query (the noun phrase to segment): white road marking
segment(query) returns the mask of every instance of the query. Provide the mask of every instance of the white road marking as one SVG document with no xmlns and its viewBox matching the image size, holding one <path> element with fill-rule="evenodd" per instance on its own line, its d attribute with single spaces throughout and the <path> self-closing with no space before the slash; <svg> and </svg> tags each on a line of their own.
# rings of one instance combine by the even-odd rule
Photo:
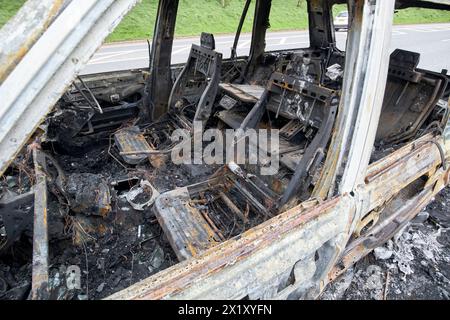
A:
<svg viewBox="0 0 450 320">
<path fill-rule="evenodd" d="M 449 31 L 449 28 L 441 27 L 417 27 L 411 26 L 413 27 L 404 27 L 397 29 L 402 31 L 406 30 L 409 31 L 425 33 L 429 33 L 445 31 Z"/>
<path fill-rule="evenodd" d="M 148 48 L 146 42 L 129 42 L 120 44 L 108 44 L 101 48 L 93 57 L 88 65 L 96 65 L 119 62 L 143 60 L 148 60 Z M 277 48 L 281 46 L 290 47 L 300 45 L 309 45 L 309 36 L 306 31 L 296 32 L 269 33 L 266 39 L 268 44 L 267 47 Z M 441 32 L 445 31 L 450 32 L 450 23 L 443 25 L 429 25 L 401 26 L 395 27 L 392 33 L 393 36 L 409 35 L 413 32 L 429 33 L 436 32 Z M 172 55 L 182 54 L 190 49 L 192 43 L 199 43 L 199 38 L 194 37 L 188 38 L 175 39 Z M 226 51 L 226 45 L 231 46 L 235 36 L 217 36 L 218 40 L 216 43 L 218 50 Z M 238 49 L 241 50 L 248 49 L 251 42 L 251 37 L 247 34 L 243 34 Z M 146 53 L 146 56 L 142 57 L 116 58 L 125 55 L 135 55 L 139 53 Z M 336 33 L 337 39 L 346 38 L 346 33 Z M 449 42 L 450 39 L 443 39 L 442 42 Z M 123 51 L 124 48 L 130 49 Z"/>
<path fill-rule="evenodd" d="M 96 52 L 94 56 L 95 59 L 95 57 L 106 56 L 120 52 L 123 52 L 121 51 L 113 51 L 109 52 Z"/>
<path fill-rule="evenodd" d="M 301 34 L 283 35 L 279 35 L 275 37 L 271 37 L 270 34 L 266 37 L 266 40 L 267 42 L 272 41 L 277 41 L 284 38 L 288 39 L 297 38 L 309 38 L 309 35 Z"/>
<path fill-rule="evenodd" d="M 249 44 L 250 46 L 251 41 L 249 40 L 243 42 L 239 45 L 238 45 L 237 49 L 243 49 L 247 47 Z"/>
<path fill-rule="evenodd" d="M 397 30 L 393 30 L 392 33 L 393 36 L 400 35 L 405 35 L 408 33 L 401 31 Z"/>
<path fill-rule="evenodd" d="M 141 46 L 145 45 L 147 47 L 148 45 L 146 41 L 144 40 L 138 40 L 134 42 L 132 41 L 120 43 L 113 43 L 105 44 L 103 48 L 107 49 L 110 48 L 121 48 L 133 46 Z M 150 46 L 152 43 L 152 41 L 150 41 Z"/>
<path fill-rule="evenodd" d="M 130 50 L 128 51 L 124 51 L 120 52 L 112 53 L 105 55 L 96 58 L 94 55 L 94 58 L 90 61 L 95 62 L 99 61 L 113 58 L 118 56 L 125 55 L 137 52 L 134 50 Z"/>
<path fill-rule="evenodd" d="M 117 59 L 113 61 L 109 61 L 93 62 L 95 63 L 90 62 L 86 65 L 94 65 L 107 64 L 120 62 L 133 61 L 140 60 L 144 60 L 148 61 L 149 59 L 149 57 L 147 56 L 145 57 L 137 57 L 131 58 Z"/>
<path fill-rule="evenodd" d="M 305 44 L 309 44 L 309 42 L 301 41 L 302 42 L 297 42 L 285 43 L 281 43 L 275 44 L 277 43 L 268 44 L 267 47 L 270 47 L 283 45 L 287 46 L 294 45 Z"/>
<path fill-rule="evenodd" d="M 187 47 L 184 47 L 180 49 L 173 51 L 172 50 L 172 55 L 182 53 L 180 52 L 187 51 L 189 47 L 185 46 Z"/>
</svg>

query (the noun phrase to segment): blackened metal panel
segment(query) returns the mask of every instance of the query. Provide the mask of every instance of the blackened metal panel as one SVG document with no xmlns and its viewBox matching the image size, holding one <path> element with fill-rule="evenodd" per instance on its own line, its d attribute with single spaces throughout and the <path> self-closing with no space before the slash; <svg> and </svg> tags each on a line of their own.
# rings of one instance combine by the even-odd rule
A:
<svg viewBox="0 0 450 320">
<path fill-rule="evenodd" d="M 270 13 L 272 0 L 257 0 L 255 10 L 254 22 L 253 27 L 252 36 L 249 59 L 248 65 L 245 74 L 251 74 L 254 68 L 259 62 L 265 51 L 266 42 L 265 41 L 267 29 L 270 27 L 269 20 Z"/>
<path fill-rule="evenodd" d="M 34 208 L 33 244 L 32 280 L 31 298 L 34 300 L 45 300 L 49 298 L 48 281 L 49 277 L 48 273 L 49 255 L 48 232 L 47 205 L 47 180 L 45 172 L 45 156 L 41 151 L 36 148 L 33 150 L 33 154 L 36 178 Z"/>
<path fill-rule="evenodd" d="M 179 0 L 160 0 L 157 15 L 152 46 L 150 62 L 150 76 L 147 85 L 146 92 L 147 96 L 145 102 L 149 111 L 149 115 L 152 120 L 157 120 L 168 111 L 168 102 L 173 85 L 171 69 L 171 59 L 176 20 L 178 9 Z"/>
<path fill-rule="evenodd" d="M 44 33 L 37 39 L 33 36 L 29 39 L 10 39 L 0 43 L 0 51 L 9 46 L 13 46 L 15 41 L 19 41 L 25 45 L 28 40 L 35 43 L 28 51 L 20 49 L 15 54 L 22 58 L 11 72 L 7 71 L 8 75 L 0 87 L 0 99 L 3 103 L 0 112 L 0 175 L 4 171 L 51 109 L 87 62 L 106 37 L 118 24 L 126 13 L 133 7 L 137 0 L 86 0 L 84 1 L 73 1 L 59 13 Z M 31 9 L 29 19 L 48 20 L 48 15 L 40 15 Z M 22 21 L 13 20 L 15 28 L 20 29 L 30 25 Z M 42 32 L 42 28 L 38 28 L 38 32 Z"/>
<path fill-rule="evenodd" d="M 314 48 L 324 48 L 329 47 L 331 43 L 335 43 L 333 27 L 332 20 L 332 13 L 330 1 L 326 0 L 308 0 L 309 33 L 310 35 L 310 46 Z"/>
</svg>

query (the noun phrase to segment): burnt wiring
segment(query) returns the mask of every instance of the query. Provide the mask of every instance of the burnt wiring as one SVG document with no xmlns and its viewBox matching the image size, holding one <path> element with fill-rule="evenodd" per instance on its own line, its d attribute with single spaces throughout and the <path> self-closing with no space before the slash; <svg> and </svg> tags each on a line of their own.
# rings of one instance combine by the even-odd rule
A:
<svg viewBox="0 0 450 320">
<path fill-rule="evenodd" d="M 83 87 L 84 88 L 79 87 L 76 82 L 73 83 L 74 85 L 86 101 L 93 109 L 94 110 L 101 114 L 103 114 L 103 110 L 98 101 L 93 93 L 79 75 L 77 78 Z M 84 91 L 88 92 L 92 101 L 88 98 Z"/>
</svg>

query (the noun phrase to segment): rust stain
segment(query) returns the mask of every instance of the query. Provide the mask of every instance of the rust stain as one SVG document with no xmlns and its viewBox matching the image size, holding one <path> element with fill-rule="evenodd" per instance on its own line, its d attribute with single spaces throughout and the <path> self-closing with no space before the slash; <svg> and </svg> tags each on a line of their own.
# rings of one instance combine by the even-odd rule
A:
<svg viewBox="0 0 450 320">
<path fill-rule="evenodd" d="M 110 213 L 112 209 L 111 210 L 111 205 L 105 205 L 105 206 L 100 208 L 100 215 L 104 218 Z"/>
<path fill-rule="evenodd" d="M 44 226 L 47 230 L 47 225 L 48 221 L 47 216 L 47 207 L 44 207 L 43 210 L 43 220 Z"/>
<path fill-rule="evenodd" d="M 5 59 L 0 66 L 0 86 L 12 71 L 20 62 L 29 51 L 39 38 L 46 30 L 53 21 L 56 16 L 60 10 L 65 0 L 55 0 L 51 8 L 49 9 L 41 27 L 35 27 L 28 37 L 24 40 L 21 46 L 15 51 L 9 54 Z"/>
</svg>

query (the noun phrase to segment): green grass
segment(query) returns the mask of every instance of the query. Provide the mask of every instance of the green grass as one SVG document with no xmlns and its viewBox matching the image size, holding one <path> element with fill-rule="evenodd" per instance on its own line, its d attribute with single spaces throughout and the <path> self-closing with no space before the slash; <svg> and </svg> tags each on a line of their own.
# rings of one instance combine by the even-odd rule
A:
<svg viewBox="0 0 450 320">
<path fill-rule="evenodd" d="M 203 31 L 210 32 L 215 34 L 234 33 L 237 27 L 242 9 L 244 5 L 245 0 L 226 0 L 226 7 L 222 8 L 220 0 L 180 0 L 176 29 L 176 36 L 189 36 L 198 35 Z M 158 0 L 142 0 L 107 39 L 108 42 L 145 39 L 150 38 L 153 32 Z M 307 23 L 306 0 L 273 0 L 271 16 L 271 31 L 307 29 Z M 395 14 L 395 24 L 429 23 L 450 22 L 450 12 L 433 10 L 412 8 L 402 10 Z M 26 0 L 0 0 L 0 26 L 6 23 Z M 250 32 L 253 21 L 252 16 L 254 5 L 252 5 L 242 32 Z M 346 8 L 342 4 L 333 9 L 335 15 Z"/>
<path fill-rule="evenodd" d="M 399 11 L 395 14 L 394 21 L 395 24 L 412 24 L 417 23 L 415 24 L 424 23 L 450 23 L 450 11 L 442 11 L 426 9 L 416 8 L 408 8 Z"/>
<path fill-rule="evenodd" d="M 221 1 L 215 0 L 180 0 L 177 18 L 176 31 L 176 36 L 187 36 L 200 35 L 201 32 L 208 32 L 216 34 L 231 33 L 235 32 L 244 6 L 245 0 L 230 0 L 225 7 L 221 7 Z M 157 0 L 143 0 L 122 22 L 112 35 L 108 39 L 108 41 L 119 41 L 124 39 L 131 40 L 149 38 L 153 32 L 153 29 L 157 7 Z M 306 2 L 302 0 L 297 8 L 298 0 L 274 0 L 275 4 L 271 13 L 271 20 L 272 30 L 305 29 L 307 24 Z M 254 2 L 251 6 L 245 23 L 243 28 L 243 32 L 250 32 L 252 27 L 253 22 Z"/>
<path fill-rule="evenodd" d="M 0 27 L 7 23 L 8 20 L 18 11 L 25 1 L 26 0 L 0 0 Z"/>
</svg>

